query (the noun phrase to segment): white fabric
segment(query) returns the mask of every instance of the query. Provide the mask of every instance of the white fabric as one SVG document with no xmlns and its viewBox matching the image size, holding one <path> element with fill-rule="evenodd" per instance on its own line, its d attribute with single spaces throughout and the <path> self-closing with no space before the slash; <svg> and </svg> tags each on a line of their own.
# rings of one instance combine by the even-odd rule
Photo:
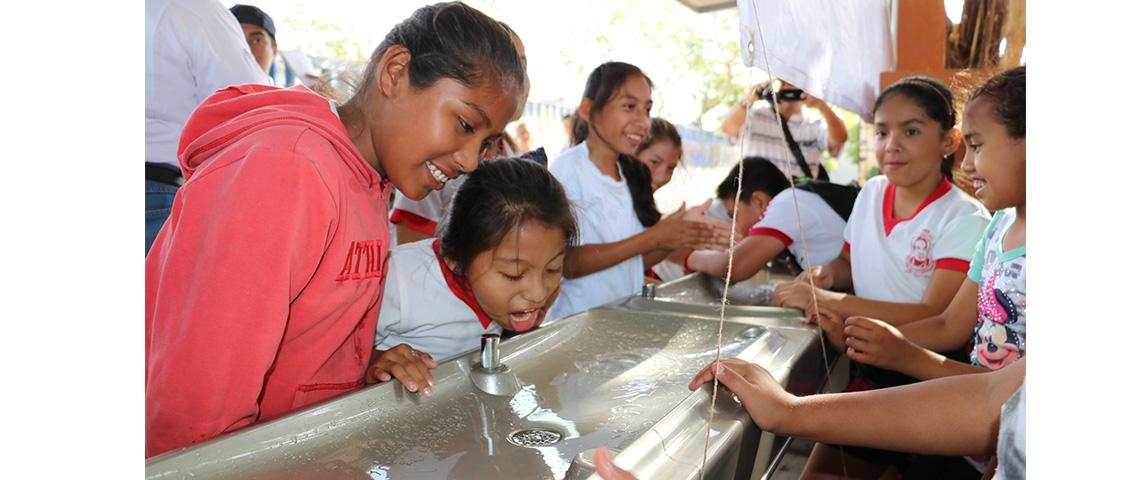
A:
<svg viewBox="0 0 1140 480">
<path fill-rule="evenodd" d="M 447 284 L 437 257 L 432 248 L 433 238 L 397 246 L 391 251 L 383 297 L 379 314 L 374 345 L 377 350 L 387 350 L 405 342 L 417 350 L 428 353 L 437 361 L 444 361 L 462 353 L 479 348 L 482 335 L 486 333 L 501 334 L 502 328 L 493 321 L 487 329 L 483 328 L 474 311 L 454 294 Z"/>
<path fill-rule="evenodd" d="M 233 14 L 216 0 L 147 0 L 145 5 L 146 25 L 145 96 L 146 108 L 146 162 L 178 165 L 176 151 L 182 128 L 192 111 L 208 96 L 218 89 L 235 84 L 271 84 L 269 77 L 257 64 L 244 37 L 243 31 Z"/>
<path fill-rule="evenodd" d="M 839 256 L 843 246 L 846 223 L 818 194 L 798 189 L 795 194 L 799 204 L 800 216 L 802 220 L 808 248 L 813 266 L 825 265 Z M 788 249 L 792 252 L 801 268 L 806 268 L 804 243 L 801 238 L 799 224 L 792 195 L 792 189 L 788 188 L 778 194 L 771 200 L 762 217 L 752 228 L 768 228 L 776 230 L 793 240 Z"/>
<path fill-rule="evenodd" d="M 873 300 L 907 303 L 920 302 L 933 274 L 937 260 L 956 259 L 969 263 L 991 216 L 978 201 L 955 187 L 924 207 L 910 219 L 897 224 L 887 237 L 883 215 L 884 196 L 889 184 L 885 176 L 878 176 L 868 181 L 858 196 L 844 233 L 845 241 L 850 244 L 851 271 L 855 294 Z"/>
<path fill-rule="evenodd" d="M 771 107 L 766 101 L 757 101 L 749 111 L 749 117 L 740 132 L 739 141 L 743 141 L 743 157 L 759 156 L 767 159 L 783 172 L 794 177 L 807 176 L 788 147 L 783 137 L 782 128 Z M 819 116 L 808 117 L 801 113 L 796 113 L 786 120 L 793 138 L 799 146 L 814 179 L 819 173 L 820 157 L 829 147 L 829 135 L 827 123 Z"/>
<path fill-rule="evenodd" d="M 394 210 L 411 213 L 435 223 L 437 228 L 445 218 L 452 199 L 465 179 L 466 175 L 462 175 L 455 179 L 448 181 L 440 191 L 432 190 L 424 199 L 418 200 L 410 199 L 397 190 L 394 202 Z"/>
<path fill-rule="evenodd" d="M 773 74 L 790 82 L 811 94 L 869 119 L 879 87 L 879 74 L 894 69 L 895 60 L 890 28 L 890 12 L 887 0 L 737 0 L 740 23 L 740 43 L 743 64 L 766 70 L 762 46 L 766 48 Z"/>
<path fill-rule="evenodd" d="M 407 197 L 397 190 L 394 202 L 394 210 L 411 213 L 435 223 L 437 229 L 447 217 L 447 213 L 452 199 L 465 179 L 466 175 L 461 175 L 455 179 L 448 181 L 440 191 L 433 190 L 422 200 L 413 200 Z M 500 144 L 504 154 L 502 158 L 510 158 L 519 154 L 510 149 L 509 144 L 504 141 Z"/>
<path fill-rule="evenodd" d="M 998 463 L 994 479 L 1026 479 L 1026 396 L 1024 383 L 1002 406 L 997 451 Z"/>
<path fill-rule="evenodd" d="M 705 213 L 706 216 L 714 219 L 721 220 L 725 222 L 732 223 L 731 212 L 728 211 L 723 200 L 718 198 L 719 199 L 714 199 Z"/>
<path fill-rule="evenodd" d="M 684 270 L 684 266 L 667 259 L 665 259 L 652 267 L 652 270 L 662 282 L 669 282 L 682 277 L 686 274 Z"/>
<path fill-rule="evenodd" d="M 619 182 L 605 175 L 590 161 L 586 141 L 557 156 L 550 168 L 551 172 L 561 183 L 570 201 L 579 229 L 579 245 L 613 243 L 641 233 L 644 229 L 638 220 L 634 210 L 631 196 L 624 177 Z M 638 292 L 644 279 L 644 269 L 641 256 L 637 255 L 611 267 L 579 278 L 562 280 L 561 295 L 552 306 L 549 315 L 550 320 L 560 319 Z"/>
</svg>

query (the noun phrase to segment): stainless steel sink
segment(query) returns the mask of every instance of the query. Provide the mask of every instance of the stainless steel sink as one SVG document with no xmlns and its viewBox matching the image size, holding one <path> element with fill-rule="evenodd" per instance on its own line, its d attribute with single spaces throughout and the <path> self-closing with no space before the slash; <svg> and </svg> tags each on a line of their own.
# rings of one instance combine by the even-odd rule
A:
<svg viewBox="0 0 1140 480">
<path fill-rule="evenodd" d="M 667 311 L 705 316 L 711 313 L 719 318 L 720 303 L 724 292 L 724 280 L 699 273 L 694 273 L 654 287 L 647 286 L 640 297 L 631 297 L 607 305 L 606 308 L 616 308 L 639 311 Z M 763 271 L 753 277 L 730 285 L 727 299 L 726 315 L 733 316 L 767 317 L 777 319 L 796 319 L 802 324 L 803 314 L 801 310 L 770 306 L 773 291 L 777 284 L 793 280 L 791 276 L 771 274 Z"/>
<path fill-rule="evenodd" d="M 507 340 L 501 343 L 501 360 L 516 391 L 488 393 L 475 386 L 472 373 L 480 367 L 478 351 L 442 364 L 435 372 L 437 384 L 431 399 L 408 393 L 394 383 L 373 386 L 278 419 L 148 460 L 146 478 L 338 479 L 457 478 L 584 478 L 592 472 L 592 451 L 602 446 L 618 452 L 618 464 L 629 465 L 640 478 L 696 478 L 701 464 L 711 386 L 690 393 L 686 383 L 714 357 L 718 324 L 713 316 L 673 312 L 606 308 L 592 310 Z M 788 319 L 733 315 L 725 319 L 722 358 L 740 357 L 764 366 L 796 394 L 816 393 L 824 371 L 818 335 Z M 734 397 L 723 388 L 718 396 L 706 478 L 752 478 L 769 467 L 774 446 L 764 438 Z"/>
</svg>

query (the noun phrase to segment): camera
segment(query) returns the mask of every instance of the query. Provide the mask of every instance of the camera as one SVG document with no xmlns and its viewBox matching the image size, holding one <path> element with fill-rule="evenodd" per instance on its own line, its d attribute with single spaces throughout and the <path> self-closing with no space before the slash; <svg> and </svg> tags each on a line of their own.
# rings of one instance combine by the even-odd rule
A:
<svg viewBox="0 0 1140 480">
<path fill-rule="evenodd" d="M 781 103 L 791 101 L 802 101 L 803 89 L 797 89 L 785 88 L 776 93 L 776 101 Z M 765 88 L 759 92 L 761 98 L 768 99 L 772 99 L 773 94 L 770 86 Z"/>
</svg>

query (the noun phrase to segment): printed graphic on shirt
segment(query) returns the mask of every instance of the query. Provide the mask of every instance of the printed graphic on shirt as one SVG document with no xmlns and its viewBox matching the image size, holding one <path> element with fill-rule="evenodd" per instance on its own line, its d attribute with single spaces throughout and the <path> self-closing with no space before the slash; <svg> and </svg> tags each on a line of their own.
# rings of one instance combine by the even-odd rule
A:
<svg viewBox="0 0 1140 480">
<path fill-rule="evenodd" d="M 337 276 L 335 280 L 339 282 L 346 280 L 355 280 L 384 277 L 384 267 L 386 258 L 381 254 L 384 250 L 383 245 L 383 240 L 351 241 L 341 272 Z"/>
<path fill-rule="evenodd" d="M 999 261 L 995 249 L 987 248 L 984 261 L 987 266 L 993 265 L 997 267 L 983 270 L 984 284 L 979 285 L 978 316 L 978 323 L 975 330 L 974 347 L 970 357 L 974 364 L 992 369 L 998 369 L 1011 364 L 1023 356 L 1026 346 L 1025 310 L 1026 306 L 1024 257 L 1018 257 L 1008 261 Z"/>
<path fill-rule="evenodd" d="M 934 270 L 934 263 L 930 256 L 930 252 L 932 241 L 932 235 L 929 229 L 923 229 L 914 238 L 911 243 L 911 249 L 906 260 L 906 266 L 907 272 L 919 276 L 925 276 Z"/>
</svg>

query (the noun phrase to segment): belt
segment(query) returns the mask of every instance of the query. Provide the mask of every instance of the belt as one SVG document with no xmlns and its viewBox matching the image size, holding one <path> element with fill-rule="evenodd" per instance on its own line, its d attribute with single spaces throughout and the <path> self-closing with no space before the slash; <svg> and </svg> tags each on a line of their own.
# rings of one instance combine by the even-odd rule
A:
<svg viewBox="0 0 1140 480">
<path fill-rule="evenodd" d="M 150 164 L 146 164 L 145 176 L 147 180 L 156 181 L 176 186 L 181 186 L 184 180 L 181 174 L 166 168 Z"/>
</svg>

